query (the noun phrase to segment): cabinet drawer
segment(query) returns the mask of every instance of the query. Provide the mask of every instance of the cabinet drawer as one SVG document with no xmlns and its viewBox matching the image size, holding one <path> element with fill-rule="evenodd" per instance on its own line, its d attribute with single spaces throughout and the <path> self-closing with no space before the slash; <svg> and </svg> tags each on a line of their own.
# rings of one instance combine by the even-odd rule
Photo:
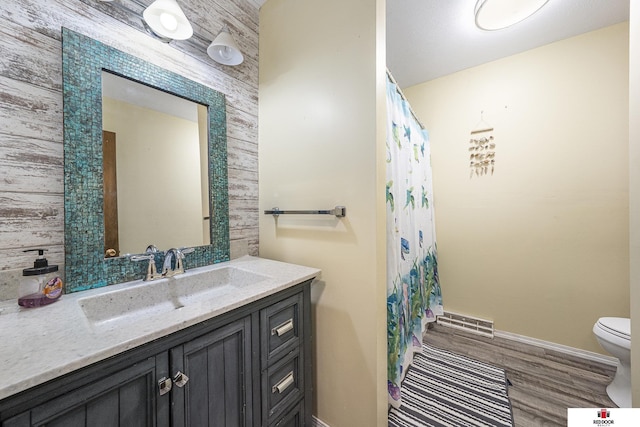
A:
<svg viewBox="0 0 640 427">
<path fill-rule="evenodd" d="M 305 425 L 304 408 L 304 400 L 298 403 L 295 407 L 279 419 L 272 424 L 272 427 L 302 427 Z"/>
<path fill-rule="evenodd" d="M 302 320 L 302 293 L 299 293 L 271 306 L 261 310 L 261 345 L 262 349 L 261 354 L 262 369 L 265 369 L 269 364 L 278 359 L 299 346 L 300 341 L 303 329 Z"/>
<path fill-rule="evenodd" d="M 262 376 L 262 388 L 263 418 L 271 422 L 289 408 L 302 397 L 304 388 L 303 369 L 303 352 L 300 350 L 292 353 L 288 356 L 275 363 L 264 372 Z"/>
</svg>

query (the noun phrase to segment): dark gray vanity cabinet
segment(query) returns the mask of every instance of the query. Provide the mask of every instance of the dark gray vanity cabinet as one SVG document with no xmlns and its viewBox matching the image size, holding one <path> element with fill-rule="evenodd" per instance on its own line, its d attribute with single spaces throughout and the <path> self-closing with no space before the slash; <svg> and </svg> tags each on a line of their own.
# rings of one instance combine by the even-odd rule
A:
<svg viewBox="0 0 640 427">
<path fill-rule="evenodd" d="M 293 287 L 157 340 L 89 366 L 0 401 L 0 427 L 46 426 L 51 427 L 151 427 L 262 426 L 295 427 L 311 425 L 311 367 L 310 280 Z"/>
</svg>

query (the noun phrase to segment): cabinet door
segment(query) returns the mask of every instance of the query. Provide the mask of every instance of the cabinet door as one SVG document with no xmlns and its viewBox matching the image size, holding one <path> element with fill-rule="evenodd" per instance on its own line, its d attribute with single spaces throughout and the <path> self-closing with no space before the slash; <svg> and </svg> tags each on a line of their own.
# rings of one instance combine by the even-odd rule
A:
<svg viewBox="0 0 640 427">
<path fill-rule="evenodd" d="M 44 426 L 51 427 L 148 427 L 156 426 L 156 391 L 155 356 L 148 359 L 47 402 L 3 422 L 2 427 Z"/>
<path fill-rule="evenodd" d="M 251 408 L 251 345 L 250 338 L 251 324 L 250 317 L 246 317 L 186 343 L 171 350 L 171 371 L 173 376 L 179 373 L 185 374 L 190 379 L 181 387 L 175 382 L 172 391 L 172 407 L 171 412 L 172 426 L 178 427 L 182 426 L 201 427 L 212 426 L 231 427 L 252 425 L 252 411 L 246 408 Z"/>
</svg>

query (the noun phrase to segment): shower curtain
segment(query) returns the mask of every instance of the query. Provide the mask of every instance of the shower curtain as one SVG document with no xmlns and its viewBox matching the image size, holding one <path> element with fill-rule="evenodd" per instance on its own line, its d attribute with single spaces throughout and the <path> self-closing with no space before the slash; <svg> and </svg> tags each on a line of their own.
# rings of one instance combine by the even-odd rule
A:
<svg viewBox="0 0 640 427">
<path fill-rule="evenodd" d="M 408 103 L 403 97 L 389 74 L 387 78 L 387 135 L 386 139 L 387 157 L 386 191 L 387 243 L 387 323 L 388 345 L 388 395 L 390 404 L 397 407 L 401 404 L 401 392 L 400 385 L 406 371 L 413 359 L 413 354 L 422 349 L 422 335 L 428 322 L 435 320 L 435 316 L 442 313 L 442 300 L 438 276 L 431 178 L 430 151 L 428 133 L 415 118 Z"/>
</svg>

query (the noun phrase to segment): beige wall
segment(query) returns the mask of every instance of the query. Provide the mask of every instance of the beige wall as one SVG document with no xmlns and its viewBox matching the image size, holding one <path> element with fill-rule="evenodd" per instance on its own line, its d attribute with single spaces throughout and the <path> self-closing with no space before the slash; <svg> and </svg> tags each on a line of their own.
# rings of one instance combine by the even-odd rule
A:
<svg viewBox="0 0 640 427">
<path fill-rule="evenodd" d="M 327 1 L 269 0 L 260 11 L 260 96 L 259 137 L 260 209 L 328 209 L 338 205 L 346 205 L 347 218 L 311 216 L 280 216 L 276 222 L 272 216 L 263 215 L 260 219 L 260 256 L 322 268 L 322 277 L 311 289 L 314 306 L 315 381 L 314 414 L 333 427 L 386 425 L 386 354 L 384 178 L 384 125 L 384 1 Z"/>
<path fill-rule="evenodd" d="M 630 93 L 629 114 L 629 188 L 630 262 L 632 337 L 632 371 L 633 407 L 640 407 L 640 348 L 640 171 L 638 167 L 640 163 L 640 122 L 638 118 L 640 114 L 640 6 L 638 2 L 630 1 L 630 44 L 629 55 L 630 59 L 629 76 Z"/>
<path fill-rule="evenodd" d="M 404 90 L 414 109 L 430 131 L 440 272 L 445 309 L 495 320 L 496 329 L 602 353 L 590 329 L 599 316 L 629 316 L 628 137 L 628 24 L 623 23 L 440 78 Z M 470 178 L 469 132 L 477 126 L 484 110 L 484 121 L 495 128 L 496 155 L 495 175 Z"/>
<path fill-rule="evenodd" d="M 148 245 L 153 244 L 164 250 L 175 247 L 203 246 L 203 211 L 208 205 L 208 187 L 203 192 L 200 168 L 201 162 L 200 134 L 197 122 L 111 98 L 104 97 L 103 102 L 103 129 L 116 133 L 116 154 L 119 247 L 121 253 L 143 253 Z M 205 141 L 203 153 L 207 154 Z M 193 103 L 194 116 L 197 110 Z M 205 162 L 205 172 L 209 165 Z M 159 206 L 163 209 L 151 209 Z"/>
</svg>

